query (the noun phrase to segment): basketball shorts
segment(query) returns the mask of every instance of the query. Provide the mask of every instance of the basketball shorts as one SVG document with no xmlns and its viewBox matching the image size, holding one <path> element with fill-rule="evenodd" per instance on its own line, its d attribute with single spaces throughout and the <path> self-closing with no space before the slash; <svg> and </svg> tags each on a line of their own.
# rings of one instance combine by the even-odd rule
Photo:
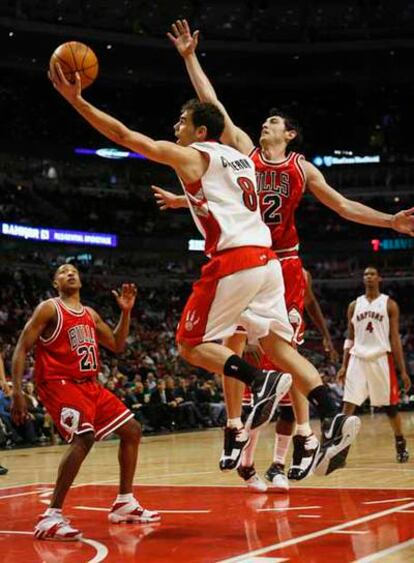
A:
<svg viewBox="0 0 414 563">
<path fill-rule="evenodd" d="M 359 406 L 369 397 L 372 406 L 384 406 L 395 405 L 399 403 L 399 387 L 394 365 L 393 359 L 391 354 L 385 354 L 375 359 L 369 360 L 351 355 L 346 374 L 344 394 L 343 400 Z"/>
<path fill-rule="evenodd" d="M 58 379 L 40 383 L 37 388 L 40 400 L 52 418 L 61 435 L 67 442 L 71 442 L 75 434 L 81 434 L 93 431 L 96 440 L 102 440 L 133 417 L 133 413 L 112 393 L 94 380 L 78 383 L 68 380 Z"/>
<path fill-rule="evenodd" d="M 247 333 L 249 343 L 258 344 L 259 339 L 267 335 L 271 330 L 287 341 L 291 342 L 293 337 L 293 331 L 289 321 L 284 298 L 284 286 L 280 263 L 276 260 L 271 260 L 265 265 L 242 270 L 218 279 L 212 279 L 202 275 L 199 281 L 194 284 L 192 293 L 187 302 L 181 317 L 177 332 L 177 342 L 195 346 L 203 342 L 210 342 L 224 339 L 234 334 L 240 324 Z"/>
<path fill-rule="evenodd" d="M 305 326 L 303 316 L 306 285 L 306 280 L 304 275 L 302 262 L 299 256 L 285 257 L 280 258 L 285 288 L 285 300 L 290 322 L 294 331 L 294 341 L 296 345 L 301 345 L 304 341 L 304 334 Z"/>
</svg>

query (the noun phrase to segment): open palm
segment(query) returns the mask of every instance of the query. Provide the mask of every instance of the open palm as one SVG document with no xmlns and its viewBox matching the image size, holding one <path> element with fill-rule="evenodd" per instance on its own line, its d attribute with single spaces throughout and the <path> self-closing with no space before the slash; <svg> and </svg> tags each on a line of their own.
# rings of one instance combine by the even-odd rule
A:
<svg viewBox="0 0 414 563">
<path fill-rule="evenodd" d="M 187 20 L 177 20 L 171 27 L 172 33 L 168 32 L 167 35 L 178 51 L 182 57 L 186 57 L 194 53 L 197 47 L 199 35 L 199 31 L 197 30 L 192 34 Z"/>
</svg>

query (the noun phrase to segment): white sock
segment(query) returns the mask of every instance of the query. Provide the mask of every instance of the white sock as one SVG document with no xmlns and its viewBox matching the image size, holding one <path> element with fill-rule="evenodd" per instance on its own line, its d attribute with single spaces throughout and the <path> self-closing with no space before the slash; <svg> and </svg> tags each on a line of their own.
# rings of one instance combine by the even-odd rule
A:
<svg viewBox="0 0 414 563">
<path fill-rule="evenodd" d="M 260 431 L 252 431 L 250 434 L 250 441 L 246 448 L 243 450 L 242 457 L 241 466 L 245 467 L 249 467 L 253 466 L 254 462 L 254 456 L 259 436 Z"/>
<path fill-rule="evenodd" d="M 307 422 L 305 423 L 296 425 L 296 429 L 295 433 L 296 435 L 307 436 L 311 435 L 313 433 L 311 428 L 309 422 Z"/>
<path fill-rule="evenodd" d="M 240 417 L 236 418 L 231 418 L 227 419 L 227 427 L 231 428 L 235 428 L 239 429 L 243 427 L 243 425 Z"/>
<path fill-rule="evenodd" d="M 48 508 L 44 514 L 44 515 L 49 516 L 58 516 L 62 514 L 62 509 L 58 508 Z"/>
<path fill-rule="evenodd" d="M 115 502 L 129 502 L 134 500 L 134 496 L 133 493 L 129 493 L 127 494 L 118 494 Z"/>
<path fill-rule="evenodd" d="M 285 435 L 276 433 L 275 436 L 274 452 L 273 457 L 273 462 L 278 464 L 285 465 L 286 459 L 287 454 L 292 437 Z"/>
</svg>

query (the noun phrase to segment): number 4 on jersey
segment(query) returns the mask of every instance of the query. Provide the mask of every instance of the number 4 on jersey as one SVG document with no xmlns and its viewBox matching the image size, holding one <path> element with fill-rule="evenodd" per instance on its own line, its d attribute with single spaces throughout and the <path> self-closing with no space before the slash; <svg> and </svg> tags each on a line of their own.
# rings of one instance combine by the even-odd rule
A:
<svg viewBox="0 0 414 563">
<path fill-rule="evenodd" d="M 371 321 L 369 321 L 367 325 L 365 330 L 371 333 L 374 331 L 374 328 Z"/>
</svg>

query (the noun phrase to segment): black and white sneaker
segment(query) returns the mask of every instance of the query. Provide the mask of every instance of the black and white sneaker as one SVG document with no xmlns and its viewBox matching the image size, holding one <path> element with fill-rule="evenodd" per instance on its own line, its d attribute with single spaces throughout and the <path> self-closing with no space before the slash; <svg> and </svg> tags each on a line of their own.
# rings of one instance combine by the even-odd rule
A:
<svg viewBox="0 0 414 563">
<path fill-rule="evenodd" d="M 248 432 L 259 428 L 270 422 L 275 412 L 277 406 L 280 400 L 290 389 L 292 382 L 292 377 L 289 373 L 284 373 L 272 370 L 262 370 L 258 376 L 254 380 L 252 384 L 253 400 L 253 405 L 252 410 L 244 426 Z"/>
<path fill-rule="evenodd" d="M 319 442 L 316 436 L 313 433 L 308 436 L 297 435 L 293 436 L 293 457 L 291 465 L 288 472 L 288 478 L 291 480 L 302 480 L 312 473 L 315 466 L 320 448 Z"/>
<path fill-rule="evenodd" d="M 279 463 L 273 462 L 267 470 L 265 474 L 265 478 L 273 485 L 273 488 L 281 492 L 287 492 L 289 489 L 289 483 L 284 469 L 284 465 Z"/>
<path fill-rule="evenodd" d="M 348 416 L 341 413 L 332 418 L 324 420 L 322 424 L 322 437 L 320 451 L 315 466 L 314 473 L 318 475 L 327 475 L 337 469 L 344 467 L 346 463 L 346 458 L 349 452 L 350 446 L 355 439 L 360 429 L 361 424 L 360 419 L 356 416 Z"/>
<path fill-rule="evenodd" d="M 239 429 L 235 428 L 225 427 L 224 432 L 224 445 L 219 463 L 219 467 L 221 471 L 226 471 L 238 468 L 241 461 L 242 452 L 248 444 L 250 440 L 249 434 L 244 427 Z"/>
<path fill-rule="evenodd" d="M 403 437 L 403 439 L 396 440 L 396 458 L 398 463 L 404 463 L 408 462 L 409 458 L 409 453 L 406 447 L 406 441 Z"/>
</svg>

